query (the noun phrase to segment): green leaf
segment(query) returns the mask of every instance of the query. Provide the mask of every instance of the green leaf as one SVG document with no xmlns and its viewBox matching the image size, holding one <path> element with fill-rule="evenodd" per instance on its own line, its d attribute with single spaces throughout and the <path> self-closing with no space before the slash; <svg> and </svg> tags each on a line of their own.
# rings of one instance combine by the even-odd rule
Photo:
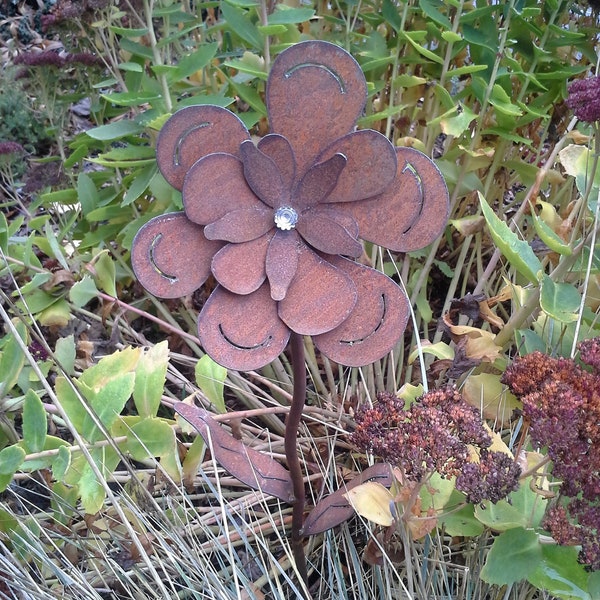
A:
<svg viewBox="0 0 600 600">
<path fill-rule="evenodd" d="M 76 347 L 73 334 L 71 334 L 63 338 L 59 338 L 56 342 L 54 353 L 54 357 L 61 370 L 68 375 L 74 375 L 74 370 L 76 355 Z"/>
<path fill-rule="evenodd" d="M 87 415 L 85 408 L 77 392 L 73 387 L 71 381 L 66 378 L 61 376 L 56 378 L 55 387 L 55 391 L 59 402 L 69 419 L 72 423 L 74 428 L 80 433 L 82 432 L 84 420 Z"/>
<path fill-rule="evenodd" d="M 106 429 L 110 429 L 121 412 L 133 391 L 135 382 L 135 369 L 139 359 L 140 349 L 126 348 L 103 358 L 95 365 L 87 369 L 78 380 L 77 386 L 89 403 L 90 407 L 100 422 Z M 78 418 L 80 431 L 87 441 L 94 442 L 98 441 L 104 437 L 97 422 L 82 408 L 76 408 L 75 414 Z M 75 401 L 67 395 L 73 406 Z"/>
<path fill-rule="evenodd" d="M 65 446 L 61 446 L 58 450 L 58 453 L 55 457 L 52 463 L 52 472 L 53 476 L 56 481 L 62 481 L 71 463 L 71 452 L 69 447 Z"/>
<path fill-rule="evenodd" d="M 542 559 L 542 550 L 538 540 L 538 536 L 534 531 L 521 528 L 514 528 L 503 533 L 494 540 L 480 574 L 482 580 L 492 584 L 501 585 L 510 585 L 527 578 L 537 569 Z"/>
<path fill-rule="evenodd" d="M 159 457 L 176 452 L 176 437 L 173 427 L 163 419 L 149 417 L 141 420 L 134 424 L 126 433 L 127 437 L 126 449 L 131 455 L 133 459 L 141 461 L 145 460 L 149 457 Z"/>
<path fill-rule="evenodd" d="M 426 48 L 422 46 L 413 40 L 412 36 L 405 32 L 401 32 L 400 34 L 402 38 L 409 42 L 412 46 L 420 55 L 429 60 L 440 65 L 444 62 L 442 58 Z"/>
<path fill-rule="evenodd" d="M 193 482 L 205 454 L 205 445 L 202 436 L 198 435 L 187 449 L 182 465 L 182 470 L 183 480 L 186 485 Z"/>
<path fill-rule="evenodd" d="M 15 473 L 23 463 L 26 455 L 25 451 L 19 446 L 15 445 L 11 445 L 0 451 L 0 492 L 5 490 L 12 480 Z"/>
<path fill-rule="evenodd" d="M 311 19 L 315 14 L 315 10 L 308 8 L 291 8 L 282 4 L 276 6 L 275 11 L 269 15 L 267 21 L 269 25 L 280 24 L 293 24 L 302 23 Z"/>
<path fill-rule="evenodd" d="M 28 453 L 34 453 L 39 452 L 44 449 L 47 432 L 47 414 L 42 402 L 38 395 L 30 388 L 26 393 L 23 405 L 22 419 L 23 441 L 26 449 Z"/>
<path fill-rule="evenodd" d="M 103 250 L 96 258 L 94 265 L 96 280 L 100 289 L 113 297 L 117 297 L 116 284 L 116 268 L 108 250 Z"/>
<path fill-rule="evenodd" d="M 504 114 L 511 116 L 522 116 L 522 111 L 512 103 L 510 98 L 502 86 L 495 84 L 492 89 L 492 93 L 489 100 L 490 104 L 497 110 Z"/>
<path fill-rule="evenodd" d="M 91 300 L 98 296 L 98 290 L 91 276 L 85 274 L 83 278 L 72 286 L 69 292 L 69 297 L 75 306 L 80 308 L 86 305 Z"/>
<path fill-rule="evenodd" d="M 445 478 L 436 472 L 434 472 L 428 481 L 426 485 L 422 486 L 420 493 L 420 497 L 422 502 L 422 511 L 425 512 L 430 508 L 439 511 L 446 505 L 455 489 L 455 478 Z"/>
<path fill-rule="evenodd" d="M 148 28 L 126 28 L 114 26 L 111 25 L 107 28 L 112 32 L 124 37 L 128 37 L 137 38 L 142 37 L 148 33 Z"/>
<path fill-rule="evenodd" d="M 4 338 L 5 340 L 0 357 L 0 398 L 4 397 L 16 384 L 22 369 L 25 361 L 25 357 L 21 347 L 11 332 Z M 28 339 L 26 325 L 18 319 L 13 319 L 13 323 L 21 340 L 26 343 Z"/>
<path fill-rule="evenodd" d="M 98 191 L 94 182 L 86 173 L 82 172 L 78 175 L 77 185 L 77 195 L 84 217 L 95 208 L 98 204 L 99 199 L 98 195 Z"/>
<path fill-rule="evenodd" d="M 570 245 L 563 240 L 536 214 L 532 210 L 532 215 L 534 226 L 539 237 L 546 245 L 551 250 L 559 254 L 568 256 L 572 254 L 572 249 Z"/>
<path fill-rule="evenodd" d="M 0 213 L 0 248 L 4 254 L 8 254 L 8 244 L 9 232 L 8 223 L 4 214 L 5 213 Z"/>
<path fill-rule="evenodd" d="M 169 356 L 168 341 L 163 341 L 156 345 L 143 351 L 140 356 L 135 373 L 135 384 L 133 392 L 133 397 L 135 405 L 139 415 L 143 417 L 155 417 L 159 408 L 164 386 Z"/>
<path fill-rule="evenodd" d="M 445 532 L 452 536 L 469 537 L 471 538 L 479 536 L 483 531 L 484 527 L 479 520 L 474 517 L 474 506 L 471 504 L 465 504 L 460 510 L 454 510 L 453 507 L 464 502 L 464 495 L 455 490 L 452 495 L 446 507 L 446 510 L 438 518 L 438 523 L 443 527 Z"/>
<path fill-rule="evenodd" d="M 553 544 L 543 544 L 542 549 L 542 560 L 535 571 L 527 577 L 528 581 L 538 589 L 547 591 L 554 597 L 569 600 L 591 600 L 598 597 L 587 592 L 589 575 L 578 561 L 578 552 L 576 548 L 571 546 L 561 546 Z"/>
<path fill-rule="evenodd" d="M 225 25 L 234 33 L 257 50 L 263 50 L 264 39 L 254 24 L 250 20 L 247 12 L 225 1 L 220 6 Z"/>
<path fill-rule="evenodd" d="M 176 70 L 171 76 L 167 77 L 167 80 L 172 83 L 178 80 L 185 79 L 204 68 L 214 57 L 218 48 L 218 42 L 201 45 L 194 53 L 180 57 Z"/>
<path fill-rule="evenodd" d="M 134 178 L 128 187 L 123 197 L 121 204 L 121 206 L 127 206 L 136 200 L 145 192 L 154 176 L 157 174 L 157 166 L 155 163 L 151 163 L 139 171 L 134 174 Z"/>
<path fill-rule="evenodd" d="M 256 111 L 266 117 L 266 107 L 262 98 L 255 88 L 248 86 L 249 85 L 238 84 L 230 80 L 230 82 L 238 95 Z M 240 118 L 242 118 L 243 114 L 239 114 Z"/>
<path fill-rule="evenodd" d="M 452 29 L 452 23 L 446 16 L 439 11 L 437 7 L 441 7 L 445 4 L 438 0 L 419 0 L 419 6 L 426 16 L 434 22 L 442 26 L 443 29 L 450 30 Z"/>
<path fill-rule="evenodd" d="M 121 373 L 109 379 L 101 390 L 94 390 L 80 381 L 77 386 L 89 402 L 95 414 L 95 418 L 86 412 L 83 422 L 81 433 L 86 440 L 93 443 L 106 438 L 97 421 L 101 423 L 108 431 L 112 426 L 122 411 L 133 390 L 135 378 L 134 373 Z"/>
<path fill-rule="evenodd" d="M 144 128 L 135 122 L 124 119 L 109 124 L 100 126 L 87 130 L 86 134 L 94 139 L 104 141 L 116 140 L 129 135 L 136 135 L 142 132 Z"/>
<path fill-rule="evenodd" d="M 397 7 L 391 0 L 383 0 L 382 9 L 382 15 L 387 23 L 392 26 L 396 33 L 401 32 L 403 23 Z"/>
<path fill-rule="evenodd" d="M 153 92 L 147 92 L 140 91 L 136 92 L 117 92 L 109 94 L 101 94 L 102 97 L 110 103 L 120 106 L 124 106 L 129 107 L 134 106 L 138 106 L 149 103 L 160 98 L 160 94 Z"/>
<path fill-rule="evenodd" d="M 97 513 L 103 506 L 106 495 L 104 487 L 97 477 L 89 463 L 88 463 L 83 455 L 72 462 L 71 469 L 73 472 L 71 476 L 76 479 L 76 484 L 78 485 L 82 504 L 86 513 L 91 514 Z M 100 472 L 103 478 L 110 476 L 113 472 L 120 459 L 119 454 L 112 447 L 90 448 L 90 453 L 93 460 Z"/>
<path fill-rule="evenodd" d="M 600 163 L 596 163 L 596 158 L 593 152 L 585 146 L 572 144 L 567 146 L 559 152 L 559 159 L 567 174 L 574 177 L 579 192 L 583 197 L 589 189 L 588 204 L 590 210 L 594 212 L 597 199 L 600 192 Z"/>
<path fill-rule="evenodd" d="M 540 302 L 540 306 L 545 313 L 557 321 L 564 323 L 577 322 L 579 310 L 581 305 L 581 297 L 578 291 L 572 284 L 559 282 L 554 282 L 548 275 L 543 275 L 541 281 Z"/>
<path fill-rule="evenodd" d="M 209 355 L 205 355 L 196 363 L 195 370 L 195 379 L 198 386 L 206 396 L 210 400 L 220 413 L 224 413 L 226 411 L 224 399 L 224 382 L 227 375 L 227 369 L 219 365 Z"/>
<path fill-rule="evenodd" d="M 12 513 L 0 507 L 0 532 L 4 534 L 8 534 L 16 530 L 18 526 L 18 521 Z"/>
<path fill-rule="evenodd" d="M 590 574 L 588 582 L 588 588 L 591 595 L 593 599 L 600 598 L 600 571 L 595 571 Z"/>
<path fill-rule="evenodd" d="M 509 500 L 502 500 L 494 504 L 487 500 L 475 508 L 475 516 L 480 522 L 496 531 L 505 531 L 515 528 L 531 528 L 539 527 L 546 508 L 546 500 L 530 488 L 531 476 L 520 483 L 519 489 L 511 494 Z"/>
<path fill-rule="evenodd" d="M 515 233 L 511 231 L 507 225 L 497 217 L 481 193 L 478 192 L 482 213 L 485 218 L 491 235 L 494 242 L 502 254 L 517 271 L 531 282 L 537 284 L 538 280 L 538 273 L 542 268 L 541 264 L 529 244 L 525 241 L 519 239 Z"/>
<path fill-rule="evenodd" d="M 62 447 L 69 446 L 68 442 L 55 436 L 47 435 L 46 434 L 41 454 L 35 454 L 24 462 L 21 468 L 22 471 L 31 472 L 37 471 L 41 469 L 46 469 L 51 467 L 54 460 L 52 456 L 43 454 L 50 450 L 57 450 Z"/>
</svg>

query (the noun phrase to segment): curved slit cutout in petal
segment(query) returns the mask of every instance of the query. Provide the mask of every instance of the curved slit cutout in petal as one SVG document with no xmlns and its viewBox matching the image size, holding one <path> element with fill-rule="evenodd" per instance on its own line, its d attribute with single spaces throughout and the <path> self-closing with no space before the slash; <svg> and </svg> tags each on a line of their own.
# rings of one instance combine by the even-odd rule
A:
<svg viewBox="0 0 600 600">
<path fill-rule="evenodd" d="M 156 272 L 162 277 L 166 279 L 171 283 L 176 283 L 180 279 L 174 275 L 170 275 L 164 272 L 158 265 L 156 261 L 155 252 L 156 247 L 160 241 L 163 237 L 163 233 L 158 233 L 152 241 L 149 248 L 149 260 Z"/>
<path fill-rule="evenodd" d="M 420 220 L 422 215 L 423 211 L 424 204 L 422 200 L 423 196 L 423 184 L 422 179 L 416 170 L 411 163 L 407 162 L 403 169 L 402 168 L 402 173 L 410 172 L 414 177 L 417 183 L 421 196 L 421 200 L 417 214 L 413 218 L 403 230 L 402 233 L 404 234 L 408 233 L 415 223 Z"/>
<path fill-rule="evenodd" d="M 219 323 L 218 328 L 220 333 L 225 340 L 232 346 L 238 349 L 243 350 L 255 350 L 261 348 L 267 347 L 271 343 L 273 336 L 269 335 L 261 342 L 252 346 L 245 346 L 238 344 L 231 340 L 224 331 L 221 323 Z"/>
<path fill-rule="evenodd" d="M 178 139 L 177 143 L 174 148 L 173 161 L 174 166 L 181 166 L 180 158 L 181 156 L 181 149 L 187 138 L 192 134 L 201 129 L 207 128 L 213 124 L 207 121 L 202 123 L 201 123 L 190 129 L 185 131 L 182 136 Z"/>
<path fill-rule="evenodd" d="M 380 298 L 382 310 L 380 319 L 378 323 L 374 329 L 364 337 L 353 340 L 346 340 L 340 339 L 338 343 L 351 347 L 355 345 L 360 344 L 366 341 L 371 337 L 377 333 L 382 326 L 385 320 L 387 310 L 387 306 L 385 294 L 382 293 Z"/>
<path fill-rule="evenodd" d="M 344 84 L 343 80 L 340 75 L 325 65 L 318 63 L 309 62 L 296 65 L 285 72 L 284 73 L 284 78 L 289 79 L 295 71 L 305 67 L 314 67 L 319 68 L 329 73 L 335 79 L 339 86 L 342 94 L 346 94 L 346 88 Z"/>
</svg>

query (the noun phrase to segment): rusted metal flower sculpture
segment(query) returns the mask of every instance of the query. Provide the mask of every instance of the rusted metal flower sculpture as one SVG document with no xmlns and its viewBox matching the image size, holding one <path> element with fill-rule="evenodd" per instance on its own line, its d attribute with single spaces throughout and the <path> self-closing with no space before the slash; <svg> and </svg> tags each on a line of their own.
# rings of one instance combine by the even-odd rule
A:
<svg viewBox="0 0 600 600">
<path fill-rule="evenodd" d="M 302 537 L 331 528 L 350 516 L 352 509 L 342 492 L 333 494 L 315 506 L 314 516 L 304 524 L 305 490 L 296 441 L 306 394 L 306 375 L 302 335 L 310 335 L 318 349 L 335 362 L 350 366 L 365 366 L 389 353 L 403 334 L 409 314 L 409 303 L 402 289 L 384 274 L 357 261 L 363 253 L 362 239 L 401 253 L 424 247 L 440 234 L 447 220 L 448 196 L 444 181 L 434 164 L 423 154 L 408 148 L 394 148 L 384 135 L 372 130 L 353 130 L 367 100 L 367 86 L 360 67 L 347 52 L 329 42 L 309 41 L 288 48 L 274 61 L 265 90 L 271 132 L 255 145 L 243 123 L 232 112 L 216 106 L 194 106 L 177 111 L 164 125 L 157 140 L 157 162 L 167 181 L 182 192 L 184 211 L 152 218 L 137 234 L 132 247 L 132 265 L 141 285 L 158 297 L 172 298 L 192 294 L 212 274 L 219 284 L 204 305 L 198 319 L 199 338 L 206 352 L 221 365 L 234 370 L 255 370 L 274 360 L 290 342 L 294 379 L 293 399 L 286 419 L 285 450 L 287 469 L 267 455 L 250 449 L 222 429 L 206 410 L 178 402 L 174 408 L 210 442 L 214 458 L 234 476 L 248 485 L 293 504 L 291 542 L 304 597 L 310 598 Z M 382 464 L 371 467 L 357 481 L 373 478 L 389 483 L 389 468 Z"/>
<path fill-rule="evenodd" d="M 247 129 L 233 112 L 214 106 L 193 106 L 178 111 L 164 124 L 157 142 L 158 166 L 169 183 L 182 192 L 184 211 L 152 218 L 137 234 L 132 249 L 132 265 L 141 284 L 154 295 L 167 298 L 184 296 L 199 288 L 211 273 L 219 283 L 199 314 L 198 334 L 205 351 L 217 362 L 236 371 L 262 368 L 285 349 L 291 333 L 311 336 L 318 349 L 335 362 L 350 366 L 364 366 L 386 355 L 402 336 L 409 314 L 408 300 L 400 287 L 384 274 L 355 260 L 363 254 L 362 239 L 402 253 L 426 246 L 440 234 L 447 220 L 448 200 L 445 183 L 435 165 L 423 154 L 408 148 L 394 148 L 384 135 L 372 130 L 353 131 L 366 103 L 367 85 L 359 65 L 347 52 L 329 42 L 309 41 L 288 48 L 274 61 L 265 91 L 271 133 L 254 144 Z"/>
</svg>

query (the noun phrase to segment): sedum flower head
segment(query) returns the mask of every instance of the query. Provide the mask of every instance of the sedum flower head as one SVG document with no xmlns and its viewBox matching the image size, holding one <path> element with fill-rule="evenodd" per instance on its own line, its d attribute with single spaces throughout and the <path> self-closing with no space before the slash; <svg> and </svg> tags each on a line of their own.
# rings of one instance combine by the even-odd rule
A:
<svg viewBox="0 0 600 600">
<path fill-rule="evenodd" d="M 600 77 L 594 76 L 575 81 L 570 85 L 568 90 L 567 105 L 581 121 L 592 123 L 596 121 L 600 120 Z"/>
<path fill-rule="evenodd" d="M 520 469 L 513 459 L 505 453 L 487 450 L 493 443 L 482 422 L 479 412 L 465 401 L 455 387 L 448 387 L 426 393 L 407 408 L 403 401 L 390 393 L 379 394 L 377 403 L 373 407 L 359 410 L 356 416 L 357 425 L 351 439 L 361 450 L 375 454 L 384 460 L 399 467 L 408 481 L 419 482 L 434 470 L 444 477 L 456 477 L 456 488 L 465 493 L 469 502 L 479 503 L 487 499 L 495 503 L 517 488 Z M 479 462 L 472 462 L 470 446 L 479 450 Z"/>
<path fill-rule="evenodd" d="M 579 348 L 581 361 L 593 368 L 589 371 L 570 359 L 554 358 L 538 352 L 517 358 L 504 374 L 503 381 L 523 401 L 523 415 L 529 424 L 529 433 L 534 444 L 545 449 L 553 462 L 552 475 L 561 482 L 559 498 L 548 510 L 543 523 L 560 544 L 581 544 L 580 561 L 594 569 L 600 568 L 600 549 L 598 542 L 600 523 L 600 402 L 600 337 L 580 343 Z"/>
</svg>

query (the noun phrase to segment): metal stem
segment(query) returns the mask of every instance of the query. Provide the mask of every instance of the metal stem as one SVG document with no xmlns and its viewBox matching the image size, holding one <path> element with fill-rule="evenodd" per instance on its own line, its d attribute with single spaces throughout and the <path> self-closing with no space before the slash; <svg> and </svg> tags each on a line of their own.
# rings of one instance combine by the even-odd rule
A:
<svg viewBox="0 0 600 600">
<path fill-rule="evenodd" d="M 293 331 L 290 338 L 290 344 L 293 373 L 293 395 L 290 410 L 287 417 L 284 444 L 287 464 L 293 484 L 294 500 L 293 504 L 291 534 L 291 545 L 297 571 L 304 589 L 304 593 L 308 599 L 308 574 L 301 532 L 303 523 L 303 516 L 305 504 L 305 492 L 303 476 L 300 461 L 298 454 L 297 437 L 306 397 L 306 370 L 303 337 Z"/>
</svg>

